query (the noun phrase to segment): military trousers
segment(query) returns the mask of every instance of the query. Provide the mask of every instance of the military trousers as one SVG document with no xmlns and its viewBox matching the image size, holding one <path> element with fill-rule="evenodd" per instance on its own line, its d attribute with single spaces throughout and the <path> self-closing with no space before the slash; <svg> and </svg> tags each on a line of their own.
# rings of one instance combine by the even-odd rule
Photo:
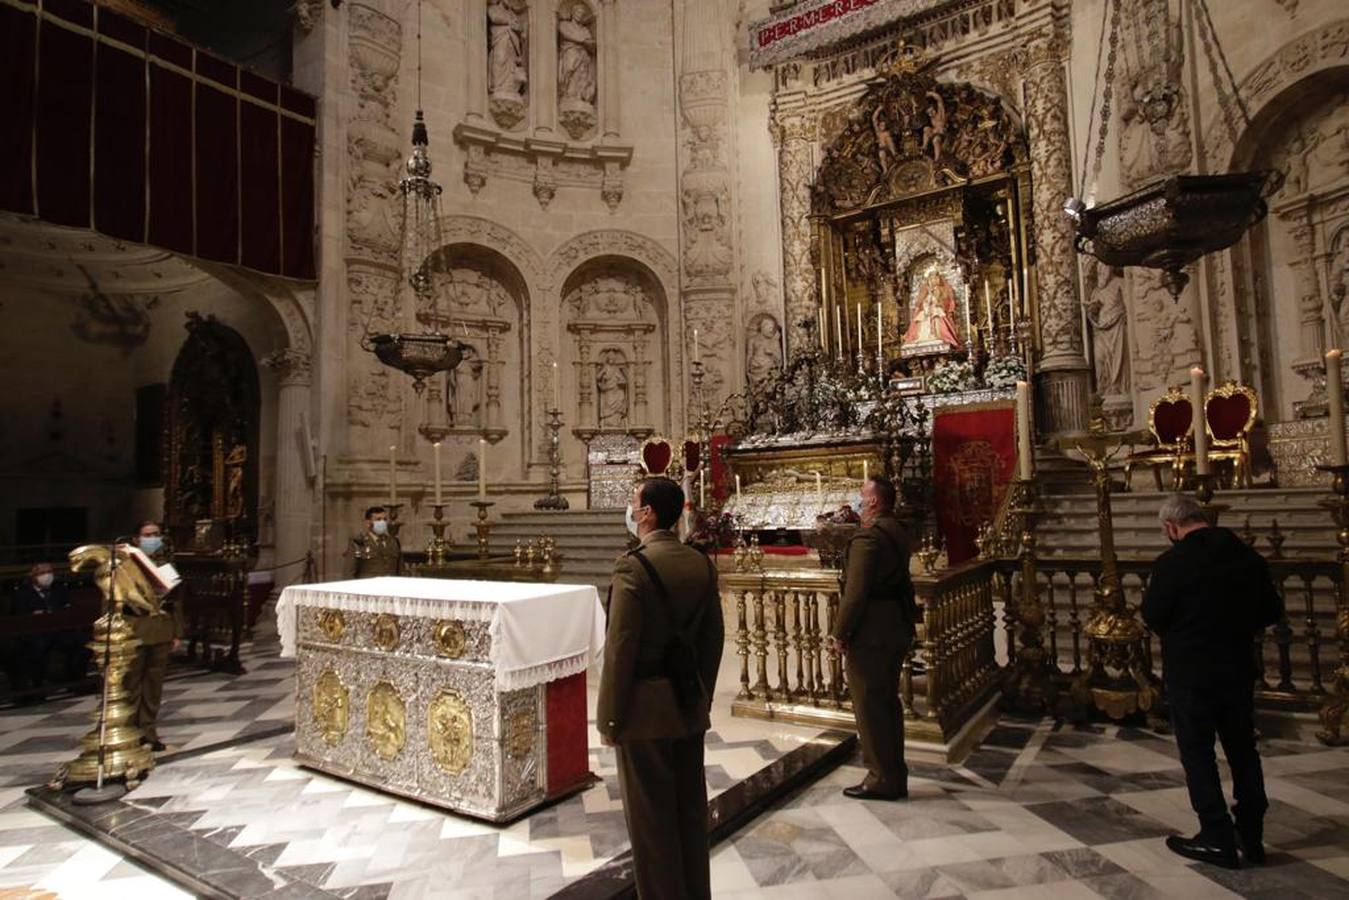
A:
<svg viewBox="0 0 1349 900">
<path fill-rule="evenodd" d="M 637 893 L 642 900 L 703 900 L 710 897 L 710 866 L 707 821 L 707 792 L 704 768 L 704 733 L 671 740 L 636 740 L 619 743 L 616 751 L 624 814 L 631 841 Z"/>
<path fill-rule="evenodd" d="M 146 741 L 158 741 L 156 723 L 162 702 L 163 687 L 173 642 L 164 643 L 144 644 L 137 648 L 137 655 L 126 675 L 125 684 L 136 712 L 135 721 Z"/>
<path fill-rule="evenodd" d="M 865 645 L 850 645 L 845 656 L 845 671 L 850 696 L 857 724 L 864 765 L 869 773 L 863 784 L 867 788 L 885 793 L 902 793 L 907 791 L 908 769 L 904 759 L 904 732 L 902 703 L 899 697 L 899 680 L 902 663 L 910 647 L 910 640 L 904 639 L 885 646 Z"/>
</svg>

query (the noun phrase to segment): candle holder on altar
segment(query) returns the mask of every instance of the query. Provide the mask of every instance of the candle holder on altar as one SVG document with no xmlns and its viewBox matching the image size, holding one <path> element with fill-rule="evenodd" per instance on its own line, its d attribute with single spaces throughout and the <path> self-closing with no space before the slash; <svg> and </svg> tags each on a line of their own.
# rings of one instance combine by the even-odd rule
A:
<svg viewBox="0 0 1349 900">
<path fill-rule="evenodd" d="M 540 510 L 564 511 L 569 509 L 569 502 L 560 493 L 561 464 L 560 431 L 562 426 L 561 409 L 554 408 L 546 410 L 549 420 L 546 424 L 549 430 L 549 450 L 550 482 L 547 495 L 535 501 L 534 508 Z"/>
<path fill-rule="evenodd" d="M 478 560 L 484 561 L 489 558 L 489 537 L 492 523 L 488 521 L 488 509 L 495 505 L 493 501 L 475 500 L 470 503 L 477 511 L 476 520 L 473 524 L 477 537 Z"/>
<path fill-rule="evenodd" d="M 385 505 L 388 516 L 387 522 L 388 534 L 397 538 L 403 524 L 398 517 L 399 511 L 404 504 L 391 502 Z"/>
<path fill-rule="evenodd" d="M 1147 714 L 1151 727 L 1165 727 L 1160 715 L 1161 683 L 1152 672 L 1148 632 L 1133 606 L 1126 600 L 1119 577 L 1114 543 L 1109 464 L 1124 447 L 1144 441 L 1145 432 L 1107 432 L 1099 395 L 1093 397 L 1093 413 L 1089 432 L 1084 436 L 1060 439 L 1061 449 L 1075 449 L 1085 458 L 1091 470 L 1097 505 L 1102 570 L 1093 607 L 1083 631 L 1088 641 L 1088 664 L 1071 686 L 1071 695 L 1080 717 L 1085 719 L 1093 707 L 1115 720 L 1140 711 Z"/>
<path fill-rule="evenodd" d="M 1317 468 L 1332 474 L 1332 495 L 1321 500 L 1320 505 L 1329 512 L 1336 527 L 1336 538 L 1340 547 L 1337 558 L 1341 570 L 1337 594 L 1336 633 L 1339 645 L 1339 664 L 1333 675 L 1318 715 L 1322 728 L 1316 732 L 1317 739 L 1329 745 L 1342 743 L 1349 706 L 1349 465 L 1322 465 Z"/>
<path fill-rule="evenodd" d="M 427 545 L 427 563 L 431 566 L 443 566 L 447 564 L 449 549 L 453 541 L 445 537 L 445 531 L 450 523 L 444 517 L 444 511 L 448 505 L 443 503 L 434 503 L 430 505 L 433 512 L 433 519 L 429 524 L 433 534 Z"/>
<path fill-rule="evenodd" d="M 1201 506 L 1210 525 L 1217 526 L 1221 513 L 1229 509 L 1229 505 L 1212 502 L 1218 480 L 1217 474 L 1211 472 L 1195 475 L 1195 497 Z"/>
</svg>

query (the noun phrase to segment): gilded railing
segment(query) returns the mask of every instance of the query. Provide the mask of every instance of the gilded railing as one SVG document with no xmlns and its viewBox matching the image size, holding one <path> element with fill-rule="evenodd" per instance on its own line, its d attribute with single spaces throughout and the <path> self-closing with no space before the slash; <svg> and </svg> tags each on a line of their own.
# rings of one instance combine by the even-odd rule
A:
<svg viewBox="0 0 1349 900">
<path fill-rule="evenodd" d="M 737 715 L 830 725 L 852 722 L 852 712 L 841 658 L 828 642 L 837 614 L 839 599 L 838 572 L 832 569 L 802 569 L 725 572 L 721 585 L 734 611 L 735 642 L 740 664 L 740 688 L 732 709 Z M 973 562 L 942 572 L 914 577 L 917 601 L 923 610 L 923 621 L 901 671 L 899 688 L 911 732 L 948 745 L 957 741 L 997 689 L 1001 674 L 995 658 L 993 592 L 996 564 Z"/>
</svg>

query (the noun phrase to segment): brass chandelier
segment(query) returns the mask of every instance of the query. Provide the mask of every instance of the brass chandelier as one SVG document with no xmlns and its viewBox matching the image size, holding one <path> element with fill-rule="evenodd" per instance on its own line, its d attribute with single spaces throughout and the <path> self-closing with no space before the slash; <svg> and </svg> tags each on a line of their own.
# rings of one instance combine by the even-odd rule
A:
<svg viewBox="0 0 1349 900">
<path fill-rule="evenodd" d="M 431 178 L 432 164 L 429 155 L 429 136 L 421 106 L 421 5 L 419 1 L 417 28 L 417 106 L 412 134 L 412 151 L 405 164 L 403 177 L 399 179 L 400 223 L 398 254 L 399 272 L 394 291 L 394 315 L 407 308 L 405 292 L 410 289 L 418 316 L 427 330 L 371 334 L 368 325 L 361 342 L 362 348 L 374 353 L 380 362 L 412 376 L 414 389 L 419 395 L 424 391 L 427 379 L 456 367 L 464 356 L 461 345 L 440 329 L 449 325 L 449 318 L 439 313 L 440 290 L 435 277 L 442 255 L 441 205 L 442 186 Z"/>
<path fill-rule="evenodd" d="M 1088 168 L 1084 158 L 1078 196 L 1065 203 L 1065 212 L 1076 221 L 1076 250 L 1115 267 L 1137 266 L 1161 270 L 1163 281 L 1176 301 L 1190 278 L 1184 268 L 1204 255 L 1229 247 L 1268 213 L 1265 199 L 1282 181 L 1271 170 L 1220 174 L 1170 174 L 1126 195 L 1098 206 L 1079 198 L 1087 193 Z M 1104 14 L 1110 17 L 1108 32 L 1103 21 L 1097 72 L 1108 43 L 1097 144 L 1091 174 L 1092 194 L 1099 176 L 1108 131 L 1123 0 L 1106 0 Z M 1213 44 L 1203 42 L 1213 70 L 1222 68 L 1243 123 L 1249 129 L 1251 120 L 1215 32 L 1206 0 L 1179 0 L 1182 11 L 1188 6 L 1198 28 L 1201 22 Z M 1215 92 L 1223 90 L 1215 74 Z M 1176 102 L 1175 96 L 1160 98 L 1163 102 Z M 1092 117 L 1097 109 L 1093 92 Z"/>
</svg>

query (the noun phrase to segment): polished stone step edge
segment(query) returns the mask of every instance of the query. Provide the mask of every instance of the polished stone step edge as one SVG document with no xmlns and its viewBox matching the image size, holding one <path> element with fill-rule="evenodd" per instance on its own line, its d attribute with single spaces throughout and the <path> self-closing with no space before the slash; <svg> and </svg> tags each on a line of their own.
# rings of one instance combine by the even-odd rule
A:
<svg viewBox="0 0 1349 900">
<path fill-rule="evenodd" d="M 795 791 L 821 778 L 853 757 L 857 747 L 857 735 L 852 732 L 829 730 L 822 733 L 710 800 L 708 813 L 710 846 L 716 846 Z M 563 900 L 611 900 L 636 897 L 631 850 L 628 850 L 552 895 Z"/>
</svg>

